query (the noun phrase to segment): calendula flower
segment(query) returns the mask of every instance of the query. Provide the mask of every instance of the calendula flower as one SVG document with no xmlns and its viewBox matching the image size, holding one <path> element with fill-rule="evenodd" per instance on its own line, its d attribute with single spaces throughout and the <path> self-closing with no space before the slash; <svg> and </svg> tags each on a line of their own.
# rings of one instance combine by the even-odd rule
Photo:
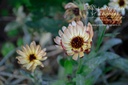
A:
<svg viewBox="0 0 128 85">
<path fill-rule="evenodd" d="M 73 3 L 69 2 L 71 3 L 66 4 L 64 8 L 65 8 L 66 12 L 65 11 L 64 18 L 69 22 L 76 21 L 80 21 L 82 19 L 80 18 L 85 18 L 86 16 L 86 10 L 83 9 L 82 11 L 78 6 Z M 83 7 L 84 9 L 84 4 Z"/>
<path fill-rule="evenodd" d="M 111 8 L 105 7 L 107 8 L 100 9 L 99 12 L 99 17 L 103 23 L 103 24 L 108 25 L 118 25 L 122 23 L 122 17 L 118 12 Z"/>
<path fill-rule="evenodd" d="M 23 68 L 24 66 L 27 70 L 34 71 L 36 67 L 36 66 L 41 65 L 43 68 L 44 66 L 41 61 L 45 60 L 48 58 L 44 56 L 46 56 L 46 52 L 45 51 L 46 49 L 41 50 L 41 46 L 39 45 L 35 45 L 37 44 L 33 41 L 34 42 L 31 42 L 30 46 L 27 45 L 22 47 L 22 50 L 17 50 L 17 53 L 20 55 L 16 57 L 18 59 L 18 63 L 23 65 Z"/>
<path fill-rule="evenodd" d="M 72 56 L 73 56 L 73 59 L 76 60 L 77 60 L 79 55 L 80 58 L 84 56 L 84 52 L 88 54 L 90 51 L 92 42 L 93 32 L 92 26 L 89 22 L 87 27 L 83 25 L 84 24 L 80 21 L 77 22 L 73 21 L 66 29 L 65 25 L 63 28 L 62 26 L 62 30 L 63 31 L 59 30 L 59 36 L 57 36 L 54 40 L 56 44 L 58 44 L 57 46 L 63 49 L 65 50 L 63 51 L 65 51 L 67 55 Z"/>
<path fill-rule="evenodd" d="M 125 9 L 128 9 L 128 0 L 111 0 L 111 3 L 110 1 L 109 6 L 113 8 L 119 12 L 121 12 L 122 15 L 126 14 L 125 13 Z"/>
</svg>

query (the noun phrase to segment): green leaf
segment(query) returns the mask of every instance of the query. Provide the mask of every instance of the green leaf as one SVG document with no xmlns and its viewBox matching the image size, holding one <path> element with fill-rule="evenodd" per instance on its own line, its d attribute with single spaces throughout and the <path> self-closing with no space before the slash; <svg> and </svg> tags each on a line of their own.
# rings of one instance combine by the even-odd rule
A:
<svg viewBox="0 0 128 85">
<path fill-rule="evenodd" d="M 121 39 L 115 38 L 111 38 L 113 39 L 109 39 L 101 48 L 99 52 L 103 52 L 106 51 L 112 47 L 118 44 L 122 43 Z"/>
<path fill-rule="evenodd" d="M 72 74 L 73 70 L 73 65 L 71 61 L 70 60 L 66 60 L 64 63 L 64 66 L 66 74 Z"/>
<path fill-rule="evenodd" d="M 106 4 L 106 6 L 109 2 L 109 0 L 92 0 L 94 1 L 94 3 L 92 3 L 98 7 L 104 7 L 102 6 Z M 100 2 L 100 3 L 99 4 L 99 2 Z"/>
<path fill-rule="evenodd" d="M 108 37 L 115 37 L 119 34 L 121 33 L 106 33 L 105 36 Z"/>
<path fill-rule="evenodd" d="M 3 56 L 6 56 L 11 50 L 15 49 L 15 46 L 10 42 L 6 42 L 2 47 L 1 51 Z"/>
<path fill-rule="evenodd" d="M 19 27 L 19 23 L 18 23 L 14 21 L 9 23 L 8 23 L 5 28 L 5 31 L 11 31 L 9 30 L 17 29 Z"/>
<path fill-rule="evenodd" d="M 83 76 L 79 74 L 77 75 L 76 76 L 76 80 L 75 78 L 76 82 L 76 85 L 85 85 L 84 82 L 85 84 L 85 80 L 84 76 Z"/>
<path fill-rule="evenodd" d="M 85 80 L 85 84 L 83 85 L 93 85 L 99 78 L 102 73 L 101 69 L 98 68 L 96 69 L 92 72 L 86 76 Z"/>
<path fill-rule="evenodd" d="M 120 69 L 125 70 L 123 71 L 128 72 L 128 60 L 120 57 L 109 61 L 108 61 L 110 65 L 111 65 Z"/>
<path fill-rule="evenodd" d="M 9 14 L 7 9 L 2 9 L 1 11 L 1 15 L 4 16 L 8 16 L 8 14 Z"/>
<path fill-rule="evenodd" d="M 29 72 L 28 71 L 20 70 L 20 72 L 23 76 L 24 75 L 29 78 L 34 78 L 34 76 Z"/>
<path fill-rule="evenodd" d="M 23 45 L 23 39 L 22 38 L 18 38 L 17 43 L 18 47 L 19 46 Z"/>
<path fill-rule="evenodd" d="M 18 35 L 19 31 L 18 29 L 12 29 L 9 31 L 7 31 L 7 35 L 10 37 L 16 37 Z"/>
<path fill-rule="evenodd" d="M 62 67 L 64 67 L 64 64 L 66 60 L 62 58 L 62 60 L 61 58 L 59 62 Z"/>
<path fill-rule="evenodd" d="M 90 73 L 101 64 L 104 63 L 105 63 L 106 60 L 110 60 L 115 59 L 120 57 L 116 54 L 111 52 L 103 52 L 105 53 L 101 53 L 100 55 L 93 57 L 90 59 L 88 58 L 84 65 L 84 74 L 86 75 Z"/>
<path fill-rule="evenodd" d="M 51 83 L 50 85 L 66 85 L 64 80 L 58 80 L 56 81 Z"/>
<path fill-rule="evenodd" d="M 81 65 L 79 69 L 78 67 L 79 71 L 78 69 L 77 74 L 81 74 L 84 70 L 84 65 Z"/>
<path fill-rule="evenodd" d="M 32 28 L 39 28 L 47 31 L 50 32 L 55 35 L 58 35 L 58 31 L 62 26 L 63 25 L 62 20 L 56 20 L 48 18 L 45 17 L 45 18 L 35 21 L 30 21 L 26 22 L 26 25 Z"/>
</svg>

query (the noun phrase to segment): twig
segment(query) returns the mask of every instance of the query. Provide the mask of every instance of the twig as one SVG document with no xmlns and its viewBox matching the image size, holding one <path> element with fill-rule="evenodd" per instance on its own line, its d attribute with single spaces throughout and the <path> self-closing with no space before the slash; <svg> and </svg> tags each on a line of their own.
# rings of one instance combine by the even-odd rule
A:
<svg viewBox="0 0 128 85">
<path fill-rule="evenodd" d="M 6 76 L 14 78 L 23 78 L 27 79 L 29 78 L 19 75 L 12 74 L 5 72 L 0 72 L 1 77 L 2 76 Z"/>
<path fill-rule="evenodd" d="M 14 49 L 8 53 L 0 62 L 0 66 L 2 66 L 6 61 L 10 56 L 11 58 L 11 56 L 15 51 L 15 49 Z"/>
<path fill-rule="evenodd" d="M 4 81 L 5 83 L 6 81 L 6 79 L 4 77 L 0 76 L 0 80 Z"/>
<path fill-rule="evenodd" d="M 57 47 L 53 45 L 51 46 L 46 47 L 46 51 L 51 51 L 57 49 Z"/>
<path fill-rule="evenodd" d="M 47 56 L 53 56 L 58 54 L 62 52 L 62 50 L 58 49 L 54 51 L 48 53 Z"/>
<path fill-rule="evenodd" d="M 12 82 L 11 85 L 16 85 L 22 81 L 26 79 L 25 78 L 22 78 L 18 79 Z"/>
<path fill-rule="evenodd" d="M 0 21 L 11 21 L 15 20 L 15 17 L 2 17 L 1 16 Z"/>
</svg>

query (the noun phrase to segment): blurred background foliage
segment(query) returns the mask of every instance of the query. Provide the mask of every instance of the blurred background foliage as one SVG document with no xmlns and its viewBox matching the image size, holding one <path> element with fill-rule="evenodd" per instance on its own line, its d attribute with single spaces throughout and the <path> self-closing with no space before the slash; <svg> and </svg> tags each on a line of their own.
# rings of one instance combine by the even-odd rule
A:
<svg viewBox="0 0 128 85">
<path fill-rule="evenodd" d="M 93 50 L 89 55 L 86 55 L 83 59 L 84 63 L 82 65 L 76 73 L 76 75 L 72 73 L 77 70 L 78 62 L 74 61 L 70 58 L 66 59 L 66 55 L 62 51 L 58 49 L 54 46 L 53 38 L 58 35 L 58 31 L 61 27 L 65 25 L 67 26 L 67 22 L 64 20 L 63 15 L 65 11 L 63 6 L 69 2 L 84 3 L 94 4 L 97 7 L 101 7 L 108 4 L 110 0 L 77 0 L 79 1 L 71 0 L 16 0 L 0 0 L 0 30 L 1 28 L 0 35 L 0 52 L 1 50 L 0 57 L 0 85 L 22 85 L 20 84 L 29 85 L 36 85 L 32 83 L 35 82 L 39 85 L 127 85 L 128 83 L 128 59 L 127 61 L 128 55 L 128 29 L 128 13 L 126 10 L 126 15 L 123 16 L 123 23 L 118 27 L 112 27 L 106 31 L 106 36 L 99 51 L 96 54 Z M 17 62 L 18 61 L 14 58 L 18 55 L 14 51 L 23 45 L 28 44 L 34 40 L 43 47 L 47 48 L 48 55 L 49 59 L 44 62 L 45 66 L 44 68 L 37 68 L 36 73 L 32 74 L 21 67 Z M 94 27 L 95 32 L 95 36 L 98 36 L 98 30 Z M 92 23 L 95 23 L 93 18 L 88 20 Z M 94 42 L 97 40 L 94 36 Z"/>
</svg>

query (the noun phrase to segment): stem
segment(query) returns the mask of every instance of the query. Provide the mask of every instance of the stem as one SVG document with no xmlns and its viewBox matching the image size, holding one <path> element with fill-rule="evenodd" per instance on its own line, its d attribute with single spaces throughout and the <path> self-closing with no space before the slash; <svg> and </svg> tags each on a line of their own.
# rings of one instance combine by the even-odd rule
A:
<svg viewBox="0 0 128 85">
<path fill-rule="evenodd" d="M 95 51 L 97 52 L 99 49 L 104 37 L 106 29 L 106 27 L 104 27 L 101 35 L 98 39 L 97 46 Z M 100 29 L 99 28 L 99 30 L 100 30 Z"/>
<path fill-rule="evenodd" d="M 78 67 L 77 71 L 75 72 L 78 73 L 81 67 L 82 62 L 81 58 L 79 58 Z"/>
</svg>

